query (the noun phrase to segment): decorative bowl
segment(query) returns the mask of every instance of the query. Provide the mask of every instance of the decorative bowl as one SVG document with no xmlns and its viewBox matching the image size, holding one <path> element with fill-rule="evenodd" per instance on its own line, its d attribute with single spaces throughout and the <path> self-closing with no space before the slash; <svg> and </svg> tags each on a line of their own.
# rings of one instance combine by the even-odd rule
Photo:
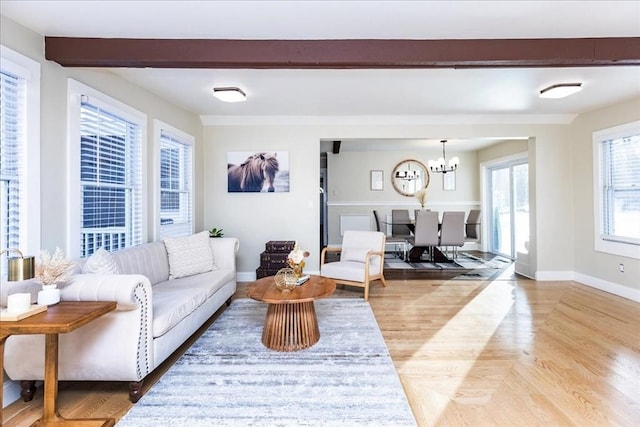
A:
<svg viewBox="0 0 640 427">
<path fill-rule="evenodd" d="M 289 268 L 281 268 L 276 274 L 274 278 L 276 285 L 277 289 L 284 293 L 285 292 L 290 292 L 296 285 L 296 277 L 293 269 Z"/>
</svg>

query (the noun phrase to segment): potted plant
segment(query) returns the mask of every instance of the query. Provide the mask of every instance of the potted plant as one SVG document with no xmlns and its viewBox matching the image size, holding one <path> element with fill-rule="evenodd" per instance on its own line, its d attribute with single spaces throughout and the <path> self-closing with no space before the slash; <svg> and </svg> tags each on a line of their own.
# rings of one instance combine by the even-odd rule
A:
<svg viewBox="0 0 640 427">
<path fill-rule="evenodd" d="M 224 230 L 213 227 L 215 228 L 213 228 L 209 230 L 209 234 L 211 238 L 223 237 L 224 235 L 223 231 Z"/>
</svg>

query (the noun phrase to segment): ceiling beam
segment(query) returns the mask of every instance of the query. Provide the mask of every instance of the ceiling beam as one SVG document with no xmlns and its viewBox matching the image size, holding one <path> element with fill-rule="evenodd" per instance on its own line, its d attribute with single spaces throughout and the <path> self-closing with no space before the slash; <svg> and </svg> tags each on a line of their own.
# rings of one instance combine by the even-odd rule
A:
<svg viewBox="0 0 640 427">
<path fill-rule="evenodd" d="M 261 40 L 80 38 L 45 36 L 45 57 L 66 67 L 197 68 L 311 69 L 463 68 L 540 67 L 556 67 L 640 65 L 640 37 L 551 39 L 491 39 L 407 40 L 356 39 L 342 40 Z"/>
</svg>

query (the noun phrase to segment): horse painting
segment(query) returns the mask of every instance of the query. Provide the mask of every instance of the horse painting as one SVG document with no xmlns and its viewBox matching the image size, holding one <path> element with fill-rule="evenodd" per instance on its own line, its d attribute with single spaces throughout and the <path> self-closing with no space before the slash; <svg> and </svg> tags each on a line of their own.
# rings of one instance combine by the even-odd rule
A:
<svg viewBox="0 0 640 427">
<path fill-rule="evenodd" d="M 279 169 L 279 163 L 276 157 L 277 153 L 272 154 L 264 152 L 260 152 L 249 156 L 242 164 L 238 165 L 228 163 L 228 192 L 261 192 L 263 188 L 267 188 L 268 192 L 275 192 L 274 181 Z"/>
</svg>

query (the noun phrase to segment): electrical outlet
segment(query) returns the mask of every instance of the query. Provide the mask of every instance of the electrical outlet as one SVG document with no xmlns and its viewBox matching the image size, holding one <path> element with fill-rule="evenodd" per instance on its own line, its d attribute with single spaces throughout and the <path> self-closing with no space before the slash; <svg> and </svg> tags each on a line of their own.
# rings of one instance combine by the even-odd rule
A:
<svg viewBox="0 0 640 427">
<path fill-rule="evenodd" d="M 621 273 L 624 273 L 624 264 L 620 263 L 618 268 Z"/>
</svg>

